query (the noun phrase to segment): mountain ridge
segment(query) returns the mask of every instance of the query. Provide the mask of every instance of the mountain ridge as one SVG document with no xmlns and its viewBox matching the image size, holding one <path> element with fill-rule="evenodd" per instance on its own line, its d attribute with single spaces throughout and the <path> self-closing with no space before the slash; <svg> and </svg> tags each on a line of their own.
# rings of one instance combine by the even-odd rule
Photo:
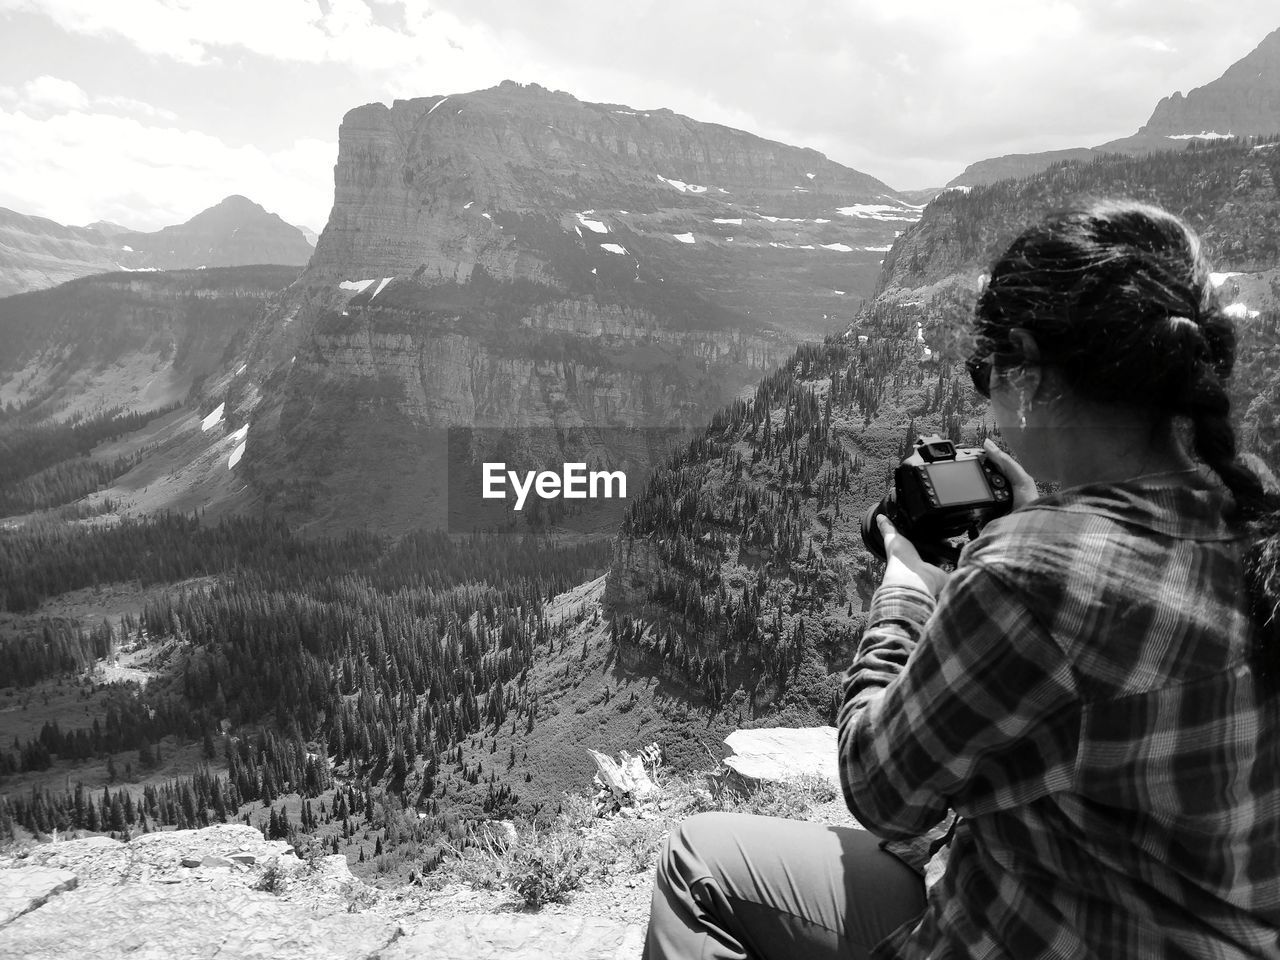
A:
<svg viewBox="0 0 1280 960">
<path fill-rule="evenodd" d="M 312 251 L 302 232 L 247 198 L 234 194 L 181 223 L 150 232 L 133 230 L 103 221 L 81 227 L 62 225 L 50 219 L 0 208 L 0 297 L 49 288 L 77 277 L 126 270 L 186 269 L 273 263 L 303 266 Z"/>
</svg>

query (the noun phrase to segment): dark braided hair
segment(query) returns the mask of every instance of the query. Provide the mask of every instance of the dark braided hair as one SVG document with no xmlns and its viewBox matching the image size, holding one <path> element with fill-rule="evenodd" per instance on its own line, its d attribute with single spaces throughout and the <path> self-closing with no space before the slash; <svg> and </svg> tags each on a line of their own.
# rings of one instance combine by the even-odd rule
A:
<svg viewBox="0 0 1280 960">
<path fill-rule="evenodd" d="M 1232 495 L 1226 519 L 1246 531 L 1245 579 L 1260 643 L 1257 653 L 1259 672 L 1280 684 L 1280 498 L 1268 493 L 1258 475 L 1238 457 L 1226 386 L 1236 359 L 1235 323 L 1220 308 L 1198 236 L 1182 219 L 1160 208 L 1136 202 L 1109 201 L 1054 214 L 1023 232 L 995 263 L 976 307 L 977 352 L 1015 364 L 1024 361 L 1010 333 L 1015 327 L 1031 331 L 1045 363 L 1058 367 L 1080 397 L 1148 408 L 1155 422 L 1187 417 L 1195 454 L 1216 473 Z"/>
</svg>

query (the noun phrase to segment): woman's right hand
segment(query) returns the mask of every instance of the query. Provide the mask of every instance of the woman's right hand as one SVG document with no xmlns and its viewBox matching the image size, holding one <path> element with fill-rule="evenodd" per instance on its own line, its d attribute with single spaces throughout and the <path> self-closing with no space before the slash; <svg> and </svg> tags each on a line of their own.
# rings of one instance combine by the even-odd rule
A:
<svg viewBox="0 0 1280 960">
<path fill-rule="evenodd" d="M 1040 494 L 1034 480 L 1020 464 L 1007 453 L 997 446 L 990 437 L 984 440 L 983 447 L 993 463 L 1008 479 L 1012 488 L 1013 509 L 1017 509 L 1039 498 Z"/>
</svg>

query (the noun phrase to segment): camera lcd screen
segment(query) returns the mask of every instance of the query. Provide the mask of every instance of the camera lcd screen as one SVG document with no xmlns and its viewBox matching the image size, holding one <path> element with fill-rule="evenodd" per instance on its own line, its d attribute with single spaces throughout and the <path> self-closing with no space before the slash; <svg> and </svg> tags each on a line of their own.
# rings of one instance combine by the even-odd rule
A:
<svg viewBox="0 0 1280 960">
<path fill-rule="evenodd" d="M 938 498 L 939 505 L 946 506 L 992 499 L 977 459 L 952 462 L 928 465 L 926 469 Z"/>
</svg>

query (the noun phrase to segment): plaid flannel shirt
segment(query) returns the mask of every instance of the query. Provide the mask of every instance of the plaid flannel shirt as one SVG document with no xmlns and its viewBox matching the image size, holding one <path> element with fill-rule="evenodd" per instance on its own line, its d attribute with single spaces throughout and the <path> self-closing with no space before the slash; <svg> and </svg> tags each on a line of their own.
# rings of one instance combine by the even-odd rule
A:
<svg viewBox="0 0 1280 960">
<path fill-rule="evenodd" d="M 1222 519 L 1225 493 L 1201 479 L 1188 486 L 1145 487 L 1139 482 L 1078 487 L 1039 500 L 991 523 L 966 549 L 939 598 L 902 586 L 877 590 L 857 656 L 844 677 L 845 700 L 838 719 L 842 788 L 853 815 L 882 838 L 918 836 L 954 810 L 959 815 L 942 877 L 929 888 L 926 912 L 877 946 L 877 957 L 1160 957 L 1280 957 L 1280 696 L 1267 697 L 1249 666 L 1253 635 L 1242 580 L 1242 543 Z"/>
</svg>

